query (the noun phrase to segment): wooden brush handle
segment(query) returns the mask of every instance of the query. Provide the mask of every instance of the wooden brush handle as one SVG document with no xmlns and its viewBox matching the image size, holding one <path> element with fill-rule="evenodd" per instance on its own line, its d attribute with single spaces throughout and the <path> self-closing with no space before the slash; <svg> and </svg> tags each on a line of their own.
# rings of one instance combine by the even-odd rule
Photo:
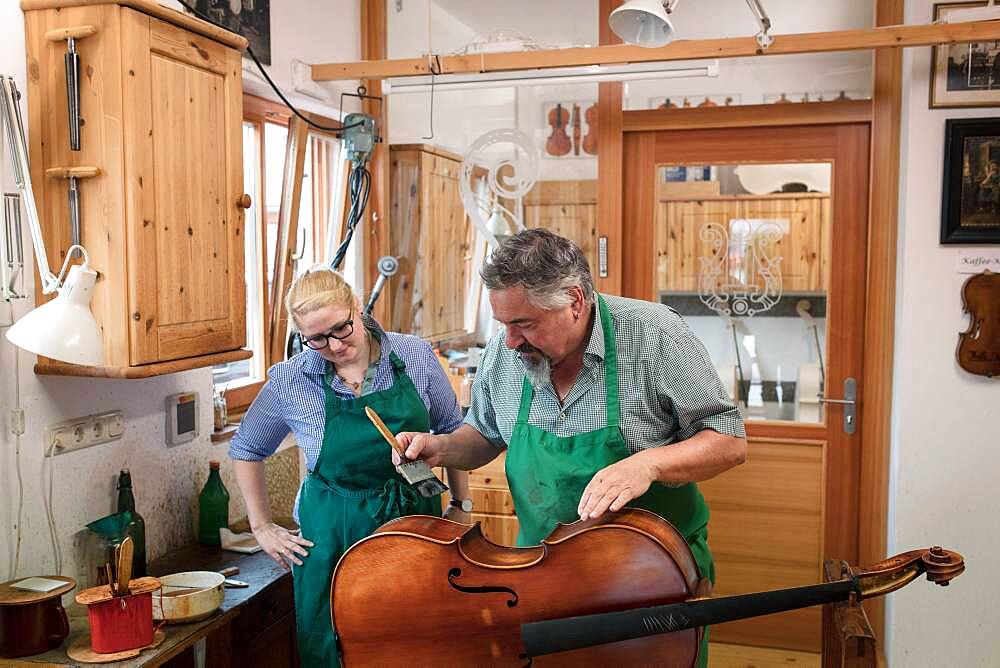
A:
<svg viewBox="0 0 1000 668">
<path fill-rule="evenodd" d="M 394 451 L 406 462 L 405 450 L 400 445 L 393 434 L 386 426 L 376 412 L 366 405 L 365 412 L 369 419 Z"/>
</svg>

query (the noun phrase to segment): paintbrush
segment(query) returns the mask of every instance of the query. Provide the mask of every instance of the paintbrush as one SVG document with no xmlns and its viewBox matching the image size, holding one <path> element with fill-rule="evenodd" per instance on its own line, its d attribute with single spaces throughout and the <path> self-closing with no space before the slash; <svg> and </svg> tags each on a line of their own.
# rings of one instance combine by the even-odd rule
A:
<svg viewBox="0 0 1000 668">
<path fill-rule="evenodd" d="M 439 479 L 435 475 L 428 465 L 422 460 L 407 461 L 404 449 L 400 445 L 393 434 L 386 426 L 374 410 L 366 405 L 365 410 L 368 417 L 375 427 L 394 451 L 399 455 L 402 462 L 397 469 L 406 481 L 424 497 L 430 497 L 438 495 L 448 490 L 447 486 Z"/>
</svg>

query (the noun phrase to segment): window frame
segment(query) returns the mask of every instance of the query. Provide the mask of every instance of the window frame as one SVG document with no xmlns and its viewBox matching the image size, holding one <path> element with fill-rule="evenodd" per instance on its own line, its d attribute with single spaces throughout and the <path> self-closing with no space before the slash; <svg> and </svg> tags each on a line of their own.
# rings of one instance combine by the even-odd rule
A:
<svg viewBox="0 0 1000 668">
<path fill-rule="evenodd" d="M 270 332 L 271 296 L 267 286 L 267 227 L 268 223 L 265 198 L 267 183 L 264 143 L 264 130 L 266 122 L 288 128 L 293 113 L 284 105 L 247 93 L 243 93 L 243 123 L 252 125 L 254 129 L 258 166 L 254 197 L 257 203 L 255 220 L 246 222 L 246 227 L 254 226 L 259 239 L 257 256 L 253 263 L 258 275 L 257 285 L 261 288 L 257 315 L 262 325 L 262 340 L 258 342 L 247 342 L 248 348 L 263 355 L 263 377 L 225 389 L 227 408 L 231 421 L 237 421 L 249 407 L 267 380 L 268 369 L 278 361 L 271 352 L 273 347 Z M 342 199 L 336 192 L 325 195 L 324 206 L 313 206 L 312 217 L 314 252 L 322 258 L 326 236 L 326 215 L 321 213 L 323 208 L 331 206 L 343 209 Z M 311 121 L 330 127 L 339 125 L 338 121 L 312 113 L 306 112 Z M 338 140 L 337 133 L 310 128 L 306 137 L 316 135 Z M 336 169 L 340 163 L 332 163 L 325 168 Z M 278 335 L 284 338 L 288 333 L 279 331 Z M 317 182 L 313 180 L 315 199 Z M 254 348 L 255 344 L 263 347 L 260 351 Z M 312 169 L 316 170 L 315 159 Z M 279 217 L 279 226 L 283 223 Z"/>
</svg>

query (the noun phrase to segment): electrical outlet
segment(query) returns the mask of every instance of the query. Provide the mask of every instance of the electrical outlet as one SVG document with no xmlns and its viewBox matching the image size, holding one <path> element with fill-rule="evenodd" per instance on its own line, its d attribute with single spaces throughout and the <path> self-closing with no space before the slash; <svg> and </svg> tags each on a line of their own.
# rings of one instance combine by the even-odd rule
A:
<svg viewBox="0 0 1000 668">
<path fill-rule="evenodd" d="M 120 439 L 124 431 L 123 411 L 111 411 L 77 418 L 49 425 L 45 429 L 45 441 L 46 453 L 50 450 L 55 454 L 60 454 Z"/>
</svg>

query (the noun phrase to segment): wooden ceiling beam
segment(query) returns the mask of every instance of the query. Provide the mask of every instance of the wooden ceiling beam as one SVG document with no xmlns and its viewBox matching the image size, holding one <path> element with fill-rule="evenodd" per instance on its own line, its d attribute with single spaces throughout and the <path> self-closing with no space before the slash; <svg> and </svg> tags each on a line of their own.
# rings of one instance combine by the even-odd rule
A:
<svg viewBox="0 0 1000 668">
<path fill-rule="evenodd" d="M 432 74 L 449 74 L 491 72 L 528 69 L 721 58 L 750 57 L 861 50 L 889 47 L 914 47 L 956 43 L 979 42 L 1000 40 L 1000 20 L 947 24 L 905 25 L 861 29 L 780 35 L 774 36 L 774 44 L 762 51 L 753 36 L 699 40 L 677 40 L 663 47 L 647 48 L 624 44 L 498 53 L 397 59 L 367 60 L 355 62 L 318 64 L 312 65 L 313 81 L 351 80 L 363 78 L 374 79 Z"/>
</svg>

